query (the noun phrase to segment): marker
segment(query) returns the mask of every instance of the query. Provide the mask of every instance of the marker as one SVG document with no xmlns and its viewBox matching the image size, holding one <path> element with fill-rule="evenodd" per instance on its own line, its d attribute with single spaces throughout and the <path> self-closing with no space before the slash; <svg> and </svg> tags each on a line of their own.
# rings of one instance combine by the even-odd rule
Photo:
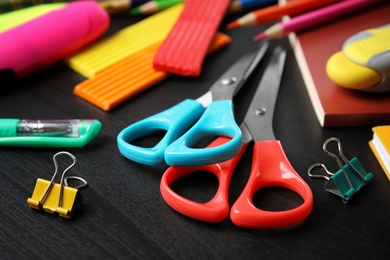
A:
<svg viewBox="0 0 390 260">
<path fill-rule="evenodd" d="M 89 142 L 98 134 L 101 128 L 101 124 L 98 120 L 92 119 L 80 119 L 58 120 L 42 120 L 20 119 L 11 119 L 0 119 L 0 146 L 34 147 L 78 147 L 86 145 Z"/>
<path fill-rule="evenodd" d="M 359 11 L 363 9 L 379 3 L 383 2 L 383 0 L 355 0 L 353 1 L 343 1 L 305 14 L 292 18 L 288 21 L 278 23 L 272 26 L 265 31 L 255 36 L 254 40 L 256 41 L 264 39 L 275 39 L 287 36 L 290 32 L 298 32 L 315 26 L 322 23 Z"/>
<path fill-rule="evenodd" d="M 287 2 L 285 5 L 275 5 L 257 10 L 249 13 L 248 14 L 229 24 L 226 27 L 230 29 L 238 27 L 253 26 L 269 22 L 275 21 L 281 19 L 285 15 L 296 15 L 302 13 L 322 7 L 340 1 L 338 0 L 296 0 Z"/>
<path fill-rule="evenodd" d="M 93 1 L 77 1 L 69 4 L 65 7 L 45 14 L 37 18 L 15 27 L 0 34 L 0 91 L 15 86 L 16 82 L 46 67 L 79 50 L 99 37 L 108 29 L 110 21 L 108 13 L 97 3 Z"/>
</svg>

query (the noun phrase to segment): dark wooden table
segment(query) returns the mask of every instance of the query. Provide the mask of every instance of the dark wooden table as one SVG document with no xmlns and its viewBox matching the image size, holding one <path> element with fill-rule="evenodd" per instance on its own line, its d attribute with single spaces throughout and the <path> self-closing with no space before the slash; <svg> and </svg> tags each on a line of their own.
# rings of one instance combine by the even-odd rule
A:
<svg viewBox="0 0 390 260">
<path fill-rule="evenodd" d="M 92 142 L 83 148 L 65 149 L 77 157 L 78 163 L 71 172 L 88 180 L 90 186 L 80 191 L 84 199 L 71 220 L 30 209 L 25 200 L 31 196 L 37 178 L 50 179 L 54 171 L 52 156 L 63 149 L 44 149 L 0 147 L 0 200 L 1 204 L 0 223 L 0 243 L 1 259 L 26 259 L 51 258 L 90 259 L 96 258 L 117 259 L 366 259 L 385 259 L 390 253 L 390 184 L 367 144 L 373 135 L 370 127 L 325 129 L 320 127 L 312 107 L 293 53 L 287 40 L 271 41 L 271 47 L 282 45 L 289 51 L 273 124 L 276 137 L 280 140 L 291 163 L 313 190 L 314 198 L 314 207 L 308 219 L 299 226 L 282 230 L 255 230 L 240 228 L 233 225 L 229 218 L 219 224 L 205 223 L 188 218 L 171 209 L 162 199 L 159 189 L 160 178 L 167 166 L 153 167 L 141 165 L 124 158 L 117 149 L 116 137 L 121 130 L 130 124 L 167 108 L 186 98 L 198 98 L 252 43 L 252 37 L 268 25 L 262 27 L 225 30 L 223 25 L 220 29 L 234 39 L 230 46 L 209 57 L 205 62 L 201 76 L 194 78 L 174 76 L 135 97 L 111 112 L 106 112 L 73 95 L 73 87 L 85 79 L 61 63 L 56 64 L 28 78 L 12 91 L 0 96 L 0 117 L 5 118 L 58 119 L 81 118 L 97 118 L 103 125 L 101 132 Z M 322 144 L 328 137 L 338 137 L 342 142 L 345 155 L 349 158 L 357 156 L 366 169 L 374 174 L 374 180 L 363 189 L 347 204 L 343 204 L 340 198 L 324 190 L 324 180 L 310 179 L 306 173 L 309 166 L 317 162 L 325 162 L 332 171 L 337 170 L 337 164 L 322 153 Z M 215 178 L 198 174 L 176 189 L 199 201 L 211 198 L 218 185 Z M 231 205 L 241 192 L 248 178 L 251 165 L 251 146 L 239 163 L 231 183 L 229 196 Z M 262 66 L 259 71 L 234 99 L 237 122 L 241 120 L 260 79 Z M 269 190 L 255 197 L 255 203 L 283 203 L 288 205 L 300 200 L 292 195 Z M 137 18 L 122 15 L 113 17 L 108 35 L 137 21 Z M 224 25 L 236 18 L 231 16 L 224 20 Z"/>
</svg>

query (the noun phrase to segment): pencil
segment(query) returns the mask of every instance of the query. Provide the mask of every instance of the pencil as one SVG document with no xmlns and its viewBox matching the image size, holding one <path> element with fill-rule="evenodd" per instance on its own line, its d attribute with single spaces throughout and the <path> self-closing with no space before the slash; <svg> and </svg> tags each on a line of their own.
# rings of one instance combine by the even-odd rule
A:
<svg viewBox="0 0 390 260">
<path fill-rule="evenodd" d="M 250 10 L 254 10 L 258 8 L 262 8 L 268 6 L 277 4 L 278 1 L 276 0 L 232 0 L 229 8 L 229 12 L 232 13 L 237 13 L 243 11 Z"/>
<path fill-rule="evenodd" d="M 152 1 L 149 1 L 141 5 L 130 10 L 130 14 L 135 15 L 141 14 L 146 15 L 154 14 L 165 9 L 170 7 L 176 4 L 184 2 L 184 0 L 156 0 Z"/>
<path fill-rule="evenodd" d="M 143 4 L 149 0 L 97 0 L 106 11 L 111 14 L 115 14 L 122 13 L 129 10 L 130 8 L 142 5 Z"/>
<path fill-rule="evenodd" d="M 227 28 L 231 29 L 233 28 L 258 25 L 264 23 L 270 22 L 281 19 L 285 15 L 296 15 L 322 7 L 340 1 L 338 0 L 295 0 L 287 2 L 285 5 L 274 5 L 251 12 L 227 25 Z"/>
<path fill-rule="evenodd" d="M 280 22 L 272 26 L 265 31 L 255 36 L 254 39 L 256 41 L 263 39 L 275 39 L 283 37 L 287 35 L 291 32 L 298 32 L 315 26 L 328 21 L 359 11 L 363 9 L 371 6 L 386 1 L 384 0 L 350 0 L 348 1 L 344 1 L 325 7 L 319 9 L 290 19 L 290 21 Z"/>
<path fill-rule="evenodd" d="M 39 1 L 29 0 L 0 0 L 0 14 L 9 12 L 25 8 L 30 7 L 35 5 L 44 4 L 54 3 L 60 1 L 52 0 L 43 0 Z M 59 2 L 71 2 L 69 1 L 63 0 Z"/>
<path fill-rule="evenodd" d="M 77 1 L 78 0 L 0 0 L 0 14 L 9 12 L 25 8 L 43 4 L 56 3 L 65 3 Z M 108 13 L 113 14 L 120 13 L 129 10 L 133 6 L 137 6 L 143 4 L 149 0 L 95 0 L 101 4 L 101 5 Z"/>
</svg>

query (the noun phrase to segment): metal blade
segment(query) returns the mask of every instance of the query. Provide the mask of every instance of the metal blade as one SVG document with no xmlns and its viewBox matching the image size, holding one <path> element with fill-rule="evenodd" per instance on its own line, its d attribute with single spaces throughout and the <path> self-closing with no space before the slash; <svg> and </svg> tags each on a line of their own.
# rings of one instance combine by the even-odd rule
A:
<svg viewBox="0 0 390 260">
<path fill-rule="evenodd" d="M 231 100 L 233 97 L 241 88 L 253 71 L 263 57 L 268 47 L 269 43 L 267 41 L 263 41 L 257 48 L 246 53 L 227 70 L 211 87 L 210 90 L 212 94 L 213 101 L 218 100 Z"/>
<path fill-rule="evenodd" d="M 274 140 L 275 138 L 273 131 L 273 117 L 281 80 L 286 56 L 286 52 L 283 48 L 277 47 L 273 52 L 271 59 L 263 75 L 258 87 L 243 121 L 241 129 L 248 130 L 254 141 L 267 140 Z M 250 141 L 249 139 L 244 141 Z"/>
</svg>

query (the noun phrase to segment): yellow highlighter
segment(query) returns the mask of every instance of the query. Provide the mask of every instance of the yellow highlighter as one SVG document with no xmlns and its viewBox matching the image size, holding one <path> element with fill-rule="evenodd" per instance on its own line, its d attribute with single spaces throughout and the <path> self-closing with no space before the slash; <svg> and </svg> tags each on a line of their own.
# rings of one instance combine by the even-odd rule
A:
<svg viewBox="0 0 390 260">
<path fill-rule="evenodd" d="M 331 80 L 340 86 L 350 89 L 355 89 L 370 92 L 390 92 L 390 24 L 380 27 L 366 30 L 352 36 L 343 44 L 342 51 L 336 53 L 330 57 L 327 63 L 326 68 L 327 73 Z"/>
<path fill-rule="evenodd" d="M 0 32 L 2 32 L 10 29 L 21 24 L 38 17 L 51 11 L 59 9 L 65 6 L 67 3 L 62 3 L 54 3 L 42 4 L 21 9 L 6 13 L 0 15 Z"/>
</svg>

